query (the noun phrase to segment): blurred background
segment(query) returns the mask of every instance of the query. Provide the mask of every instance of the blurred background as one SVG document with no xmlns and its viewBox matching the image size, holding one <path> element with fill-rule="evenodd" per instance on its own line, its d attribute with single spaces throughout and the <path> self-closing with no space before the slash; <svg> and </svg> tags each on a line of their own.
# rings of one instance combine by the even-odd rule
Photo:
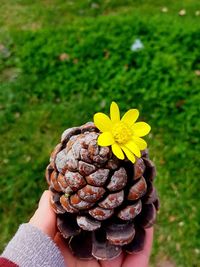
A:
<svg viewBox="0 0 200 267">
<path fill-rule="evenodd" d="M 66 128 L 82 124 L 93 119 L 93 114 L 98 111 L 107 113 L 112 100 L 116 101 L 123 112 L 131 108 L 138 108 L 140 112 L 140 120 L 146 120 L 153 128 L 147 139 L 151 157 L 157 166 L 157 175 L 156 184 L 161 200 L 161 207 L 155 229 L 155 238 L 151 266 L 162 267 L 195 267 L 200 266 L 200 148 L 199 140 L 200 128 L 200 1 L 196 0 L 175 1 L 171 0 L 134 0 L 75 1 L 57 0 L 0 0 L 0 171 L 0 247 L 1 251 L 16 230 L 19 224 L 28 220 L 37 206 L 37 202 L 43 190 L 47 188 L 44 176 L 44 171 L 48 163 L 50 153 L 59 140 L 61 134 Z"/>
</svg>

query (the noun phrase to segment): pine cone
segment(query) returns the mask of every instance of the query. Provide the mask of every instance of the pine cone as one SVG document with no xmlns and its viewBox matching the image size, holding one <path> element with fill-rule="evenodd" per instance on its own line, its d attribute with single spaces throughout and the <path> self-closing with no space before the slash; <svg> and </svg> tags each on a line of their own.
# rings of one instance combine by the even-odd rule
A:
<svg viewBox="0 0 200 267">
<path fill-rule="evenodd" d="M 102 147 L 97 145 L 97 139 L 99 135 L 99 130 L 95 127 L 93 123 L 88 123 L 80 127 L 76 127 L 68 129 L 62 134 L 61 143 L 56 146 L 50 157 L 50 163 L 46 170 L 46 178 L 50 189 L 53 193 L 51 201 L 52 206 L 57 215 L 57 225 L 59 230 L 68 243 L 73 253 L 78 257 L 82 259 L 89 259 L 94 258 L 103 260 L 115 258 L 123 251 L 130 253 L 139 251 L 143 249 L 145 237 L 145 228 L 151 227 L 154 224 L 156 216 L 156 211 L 159 207 L 159 202 L 153 182 L 155 175 L 155 166 L 149 158 L 147 150 L 142 151 L 142 157 L 137 159 L 134 165 L 128 160 L 120 160 L 113 155 L 110 147 Z"/>
</svg>

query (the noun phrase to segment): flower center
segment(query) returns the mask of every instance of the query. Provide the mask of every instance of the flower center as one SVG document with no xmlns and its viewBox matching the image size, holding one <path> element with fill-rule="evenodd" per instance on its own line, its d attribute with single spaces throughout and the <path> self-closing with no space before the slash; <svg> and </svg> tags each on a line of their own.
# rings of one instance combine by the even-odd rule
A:
<svg viewBox="0 0 200 267">
<path fill-rule="evenodd" d="M 121 122 L 119 122 L 115 124 L 114 125 L 112 129 L 112 134 L 116 142 L 120 143 L 118 144 L 123 144 L 129 141 L 132 135 L 132 131 L 128 125 L 120 121 Z"/>
</svg>

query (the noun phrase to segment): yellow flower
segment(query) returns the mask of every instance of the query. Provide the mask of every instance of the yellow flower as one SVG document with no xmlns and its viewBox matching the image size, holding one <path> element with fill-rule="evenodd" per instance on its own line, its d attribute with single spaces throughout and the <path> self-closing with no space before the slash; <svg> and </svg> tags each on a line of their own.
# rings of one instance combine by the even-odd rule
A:
<svg viewBox="0 0 200 267">
<path fill-rule="evenodd" d="M 102 113 L 96 113 L 94 116 L 94 123 L 97 128 L 102 132 L 98 138 L 98 145 L 103 146 L 111 146 L 113 154 L 118 158 L 122 160 L 125 158 L 124 153 L 129 160 L 133 163 L 135 162 L 135 156 L 139 158 L 141 157 L 141 150 L 143 150 L 147 147 L 147 143 L 141 137 L 145 136 L 150 132 L 151 128 L 147 123 L 143 122 L 136 122 L 140 112 L 136 109 L 132 109 L 128 110 L 120 120 L 120 113 L 118 105 L 114 102 L 112 102 L 110 108 L 110 119 L 106 114 Z"/>
</svg>

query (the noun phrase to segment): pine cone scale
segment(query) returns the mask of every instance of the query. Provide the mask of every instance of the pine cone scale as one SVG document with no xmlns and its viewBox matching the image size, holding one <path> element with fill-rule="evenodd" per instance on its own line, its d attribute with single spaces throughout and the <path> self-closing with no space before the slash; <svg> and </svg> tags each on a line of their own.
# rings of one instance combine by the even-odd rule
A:
<svg viewBox="0 0 200 267">
<path fill-rule="evenodd" d="M 77 222 L 80 228 L 82 228 L 84 230 L 89 231 L 93 231 L 101 227 L 101 222 L 93 220 L 85 216 L 77 216 Z"/>
<path fill-rule="evenodd" d="M 97 171 L 85 177 L 86 180 L 88 184 L 96 186 L 103 186 L 105 183 L 108 177 L 109 173 L 109 169 L 98 169 Z"/>
<path fill-rule="evenodd" d="M 87 231 L 81 231 L 80 234 L 72 237 L 69 242 L 69 246 L 76 256 L 81 259 L 89 260 L 93 258 L 92 253 L 92 233 Z"/>
<path fill-rule="evenodd" d="M 130 200 L 136 200 L 140 198 L 145 194 L 147 190 L 147 186 L 145 178 L 143 176 L 130 188 L 128 196 L 129 201 Z"/>
<path fill-rule="evenodd" d="M 97 187 L 89 185 L 86 185 L 86 186 L 78 191 L 78 194 L 81 199 L 87 202 L 92 203 L 93 203 L 99 200 L 105 192 L 105 191 L 106 190 L 101 187 Z"/>
<path fill-rule="evenodd" d="M 97 208 L 91 209 L 89 210 L 89 214 L 94 218 L 101 221 L 104 220 L 108 219 L 109 218 L 113 215 L 114 211 L 110 209 L 106 209 L 99 207 L 95 207 Z"/>
<path fill-rule="evenodd" d="M 107 239 L 111 244 L 118 245 L 122 246 L 127 244 L 131 242 L 133 240 L 135 233 L 135 229 L 133 224 L 129 224 L 125 223 L 127 224 L 113 224 L 107 228 L 106 237 Z"/>
<path fill-rule="evenodd" d="M 73 194 L 70 198 L 70 204 L 75 208 L 79 210 L 83 210 L 91 208 L 93 205 L 94 207 L 94 203 L 90 203 L 85 201 L 80 198 L 78 194 Z"/>
<path fill-rule="evenodd" d="M 136 229 L 135 235 L 132 241 L 128 244 L 124 246 L 125 251 L 128 253 L 132 254 L 133 252 L 136 253 L 142 250 L 144 246 L 145 239 L 146 233 L 145 235 L 145 231 L 144 229 L 139 227 L 139 228 Z"/>
<path fill-rule="evenodd" d="M 120 211 L 117 215 L 119 218 L 125 221 L 128 221 L 134 218 L 141 212 L 142 208 L 142 203 L 140 199 L 139 201 L 138 201 L 134 204 L 126 206 L 124 209 L 120 210 Z"/>
<path fill-rule="evenodd" d="M 60 198 L 60 202 L 64 210 L 65 209 L 67 212 L 72 213 L 78 213 L 79 211 L 79 210 L 75 208 L 70 204 L 69 200 L 70 199 L 64 196 L 66 195 L 62 195 Z"/>
<path fill-rule="evenodd" d="M 92 243 L 93 241 L 92 251 L 92 255 L 97 259 L 102 260 L 113 259 L 117 257 L 121 254 L 122 250 L 121 246 L 117 246 L 112 244 L 104 237 L 101 232 L 99 234 L 94 232 L 93 231 L 92 237 L 93 235 Z M 100 237 L 100 238 L 98 237 L 99 235 Z M 103 236 L 103 238 L 101 237 Z"/>
<path fill-rule="evenodd" d="M 121 191 L 116 193 L 112 193 L 107 196 L 103 201 L 99 202 L 99 206 L 105 209 L 113 209 L 121 205 L 124 199 L 124 192 L 123 190 Z"/>
<path fill-rule="evenodd" d="M 108 183 L 107 188 L 111 191 L 117 191 L 121 189 L 126 185 L 127 181 L 127 174 L 124 168 L 122 166 L 120 169 L 115 171 L 111 177 L 110 180 L 109 185 Z"/>
<path fill-rule="evenodd" d="M 69 221 L 69 217 L 65 215 L 66 216 L 62 216 L 60 215 L 57 219 L 57 225 L 59 230 L 62 234 L 62 236 L 66 239 L 72 236 L 75 236 L 80 234 L 81 230 L 78 226 L 75 220 L 71 218 L 70 219 Z M 64 220 L 68 220 L 68 224 L 64 223 Z"/>
<path fill-rule="evenodd" d="M 134 165 L 134 179 L 138 179 L 139 178 L 143 175 L 145 170 L 145 166 L 144 162 L 142 158 L 139 158 Z"/>
</svg>

